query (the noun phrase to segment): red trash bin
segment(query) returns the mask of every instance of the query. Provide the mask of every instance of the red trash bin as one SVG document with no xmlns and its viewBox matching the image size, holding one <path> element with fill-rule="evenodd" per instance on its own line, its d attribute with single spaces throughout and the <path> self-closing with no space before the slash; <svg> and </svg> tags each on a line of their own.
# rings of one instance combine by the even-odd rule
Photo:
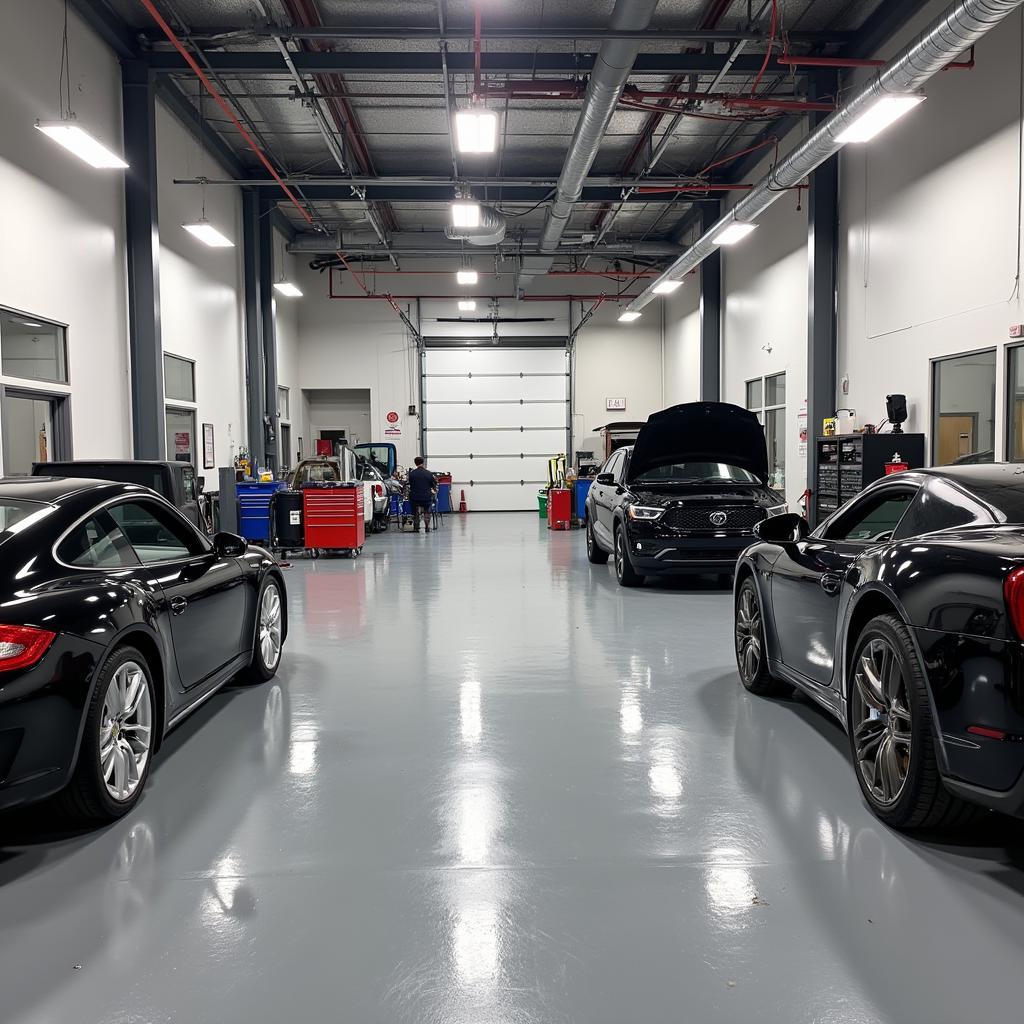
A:
<svg viewBox="0 0 1024 1024">
<path fill-rule="evenodd" d="M 571 490 L 564 488 L 553 488 L 548 490 L 548 503 L 547 507 L 548 523 L 548 528 L 554 530 L 569 530 L 571 523 L 571 502 L 572 494 Z"/>
</svg>

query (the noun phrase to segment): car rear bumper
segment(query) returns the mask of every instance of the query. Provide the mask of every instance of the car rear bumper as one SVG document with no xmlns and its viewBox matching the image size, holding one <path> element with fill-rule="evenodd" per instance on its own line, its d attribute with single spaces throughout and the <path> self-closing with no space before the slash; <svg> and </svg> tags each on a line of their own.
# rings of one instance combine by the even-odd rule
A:
<svg viewBox="0 0 1024 1024">
<path fill-rule="evenodd" d="M 913 629 L 926 668 L 942 751 L 944 783 L 951 791 L 972 802 L 1016 816 L 1024 817 L 1024 645 L 1017 642 L 956 634 L 925 628 Z"/>
<path fill-rule="evenodd" d="M 103 648 L 90 642 L 62 635 L 54 643 L 39 664 L 22 673 L 0 674 L 0 810 L 42 799 L 64 788 L 75 763 L 90 683 Z"/>
</svg>

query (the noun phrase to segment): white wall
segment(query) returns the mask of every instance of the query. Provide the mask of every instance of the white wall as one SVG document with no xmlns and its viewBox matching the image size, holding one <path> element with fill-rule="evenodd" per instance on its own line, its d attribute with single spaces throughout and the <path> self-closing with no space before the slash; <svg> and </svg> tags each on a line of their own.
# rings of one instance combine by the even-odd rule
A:
<svg viewBox="0 0 1024 1024">
<path fill-rule="evenodd" d="M 56 83 L 60 60 L 63 5 L 57 0 L 39 0 L 32 4 L 0 3 L 0 192 L 3 196 L 3 229 L 0 233 L 0 305 L 67 324 L 74 455 L 82 458 L 130 456 L 130 429 L 122 172 L 93 170 L 34 129 L 34 120 L 58 118 Z M 71 53 L 71 91 L 74 110 L 80 121 L 115 149 L 121 150 L 120 71 L 114 55 L 70 12 L 68 24 Z M 69 389 L 46 385 L 55 392 Z"/>
<path fill-rule="evenodd" d="M 163 351 L 194 360 L 196 388 L 197 471 L 205 475 L 207 488 L 217 487 L 217 469 L 203 471 L 202 423 L 214 424 L 216 465 L 228 466 L 240 447 L 246 443 L 246 411 L 241 196 L 237 188 L 213 187 L 206 189 L 206 217 L 236 244 L 234 248 L 209 248 L 180 226 L 199 218 L 203 206 L 200 187 L 174 185 L 172 179 L 196 176 L 220 177 L 228 175 L 204 153 L 173 114 L 157 102 L 157 139 L 159 178 L 161 324 Z"/>
<path fill-rule="evenodd" d="M 366 389 L 316 389 L 303 391 L 306 404 L 308 428 L 311 441 L 319 436 L 321 430 L 345 430 L 349 445 L 365 444 L 380 439 L 372 437 L 371 402 L 370 391 Z"/>
<path fill-rule="evenodd" d="M 930 359 L 997 345 L 996 458 L 1003 458 L 1005 346 L 1009 325 L 1024 320 L 1018 283 L 1020 227 L 1022 17 L 1019 11 L 980 42 L 974 70 L 940 73 L 926 87 L 927 100 L 886 135 L 868 146 L 847 147 L 841 158 L 842 187 L 839 310 L 839 372 L 850 376 L 850 393 L 839 403 L 856 407 L 860 421 L 879 422 L 885 415 L 885 393 L 906 392 L 911 416 L 906 429 L 930 433 Z M 936 3 L 900 37 L 900 44 L 943 7 Z"/>
<path fill-rule="evenodd" d="M 664 397 L 666 406 L 700 400 L 700 357 L 699 274 L 689 274 L 686 278 L 682 287 L 664 303 L 663 312 L 665 323 L 664 354 Z"/>
</svg>

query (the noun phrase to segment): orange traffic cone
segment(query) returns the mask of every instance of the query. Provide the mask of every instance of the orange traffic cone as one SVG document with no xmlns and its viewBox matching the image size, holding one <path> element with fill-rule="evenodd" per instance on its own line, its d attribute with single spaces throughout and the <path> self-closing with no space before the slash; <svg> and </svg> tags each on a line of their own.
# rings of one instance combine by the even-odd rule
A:
<svg viewBox="0 0 1024 1024">
<path fill-rule="evenodd" d="M 464 513 L 468 512 L 466 498 L 464 489 L 462 489 L 460 493 L 459 513 Z"/>
</svg>

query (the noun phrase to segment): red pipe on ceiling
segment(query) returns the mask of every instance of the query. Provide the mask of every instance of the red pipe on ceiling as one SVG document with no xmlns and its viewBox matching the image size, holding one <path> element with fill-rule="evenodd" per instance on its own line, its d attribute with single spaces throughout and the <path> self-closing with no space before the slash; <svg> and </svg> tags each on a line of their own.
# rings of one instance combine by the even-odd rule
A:
<svg viewBox="0 0 1024 1024">
<path fill-rule="evenodd" d="M 884 67 L 889 62 L 879 59 L 812 56 L 795 56 L 784 54 L 775 59 L 779 65 L 794 67 L 805 66 L 810 67 L 841 68 Z M 942 70 L 969 70 L 975 67 L 974 46 L 969 51 L 969 58 L 965 61 L 956 61 L 946 64 Z"/>
</svg>

